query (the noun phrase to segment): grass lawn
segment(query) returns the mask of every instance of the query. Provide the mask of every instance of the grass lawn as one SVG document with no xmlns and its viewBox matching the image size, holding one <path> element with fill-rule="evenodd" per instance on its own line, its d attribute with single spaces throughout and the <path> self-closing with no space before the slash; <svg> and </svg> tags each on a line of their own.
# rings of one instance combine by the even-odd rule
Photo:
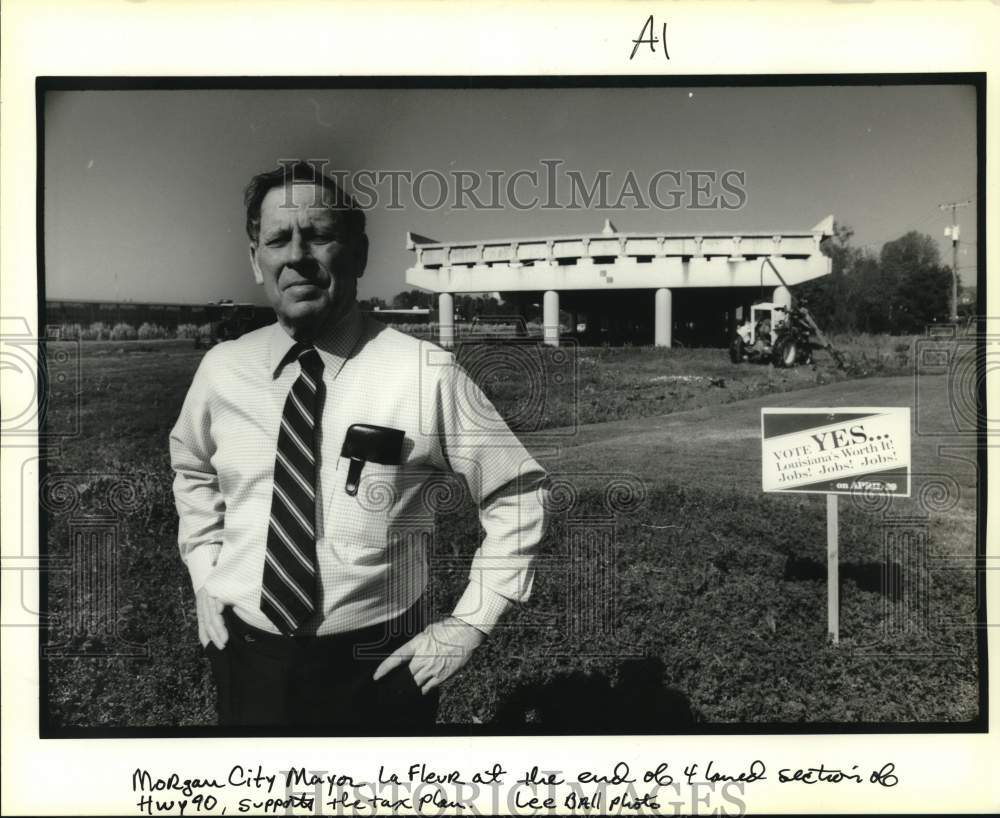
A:
<svg viewBox="0 0 1000 818">
<path fill-rule="evenodd" d="M 975 552 L 975 471 L 966 460 L 939 458 L 936 437 L 913 437 L 914 497 L 877 510 L 841 500 L 842 643 L 827 644 L 823 498 L 760 494 L 759 407 L 783 405 L 914 405 L 907 355 L 896 348 L 857 351 L 846 374 L 826 365 L 788 370 L 729 363 L 725 350 L 581 349 L 489 353 L 469 347 L 462 359 L 548 469 L 573 490 L 556 503 L 531 602 L 513 614 L 442 693 L 441 722 L 481 723 L 509 730 L 662 731 L 736 722 L 963 722 L 977 716 L 974 575 L 965 569 Z M 72 512 L 50 497 L 49 557 L 69 556 L 71 517 L 107 513 L 108 492 L 125 477 L 130 487 L 120 524 L 117 557 L 119 634 L 149 647 L 149 658 L 52 658 L 48 710 L 52 726 L 158 726 L 211 724 L 214 716 L 207 665 L 199 653 L 190 580 L 178 556 L 166 440 L 201 354 L 186 341 L 83 343 L 78 382 L 71 363 L 52 364 L 49 421 L 52 431 L 80 428 L 49 463 L 52 479 L 64 480 L 80 503 Z M 469 560 L 481 535 L 473 508 L 465 506 L 438 521 L 430 604 L 445 613 L 464 585 Z M 948 411 L 946 378 L 936 378 L 921 394 L 921 410 L 941 427 Z M 65 574 L 54 573 L 48 610 L 66 610 L 74 590 Z M 889 531 L 926 537 L 926 550 L 886 551 Z M 926 561 L 926 572 L 898 572 L 914 554 Z M 882 575 L 899 580 L 902 593 L 882 594 Z M 72 638 L 65 620 L 52 633 L 53 644 Z"/>
</svg>

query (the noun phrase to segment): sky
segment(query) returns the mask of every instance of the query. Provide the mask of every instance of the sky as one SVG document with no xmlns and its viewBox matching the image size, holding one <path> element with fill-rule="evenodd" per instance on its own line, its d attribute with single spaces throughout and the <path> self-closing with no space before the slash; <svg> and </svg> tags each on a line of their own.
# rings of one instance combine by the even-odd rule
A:
<svg viewBox="0 0 1000 818">
<path fill-rule="evenodd" d="M 939 241 L 944 263 L 951 263 L 950 241 L 942 234 L 951 217 L 937 207 L 942 202 L 976 198 L 975 90 L 958 86 L 888 86 L 880 87 L 565 89 L 50 91 L 44 100 L 46 298 L 201 303 L 222 298 L 266 303 L 248 265 L 242 191 L 251 176 L 289 158 L 325 159 L 338 171 L 436 171 L 447 176 L 454 197 L 453 171 L 502 172 L 504 183 L 519 169 L 545 173 L 541 160 L 560 160 L 558 201 L 569 201 L 566 171 L 578 172 L 589 185 L 597 171 L 606 171 L 613 200 L 631 172 L 644 190 L 657 171 L 744 172 L 745 203 L 737 209 L 694 209 L 689 195 L 683 206 L 668 211 L 625 199 L 626 208 L 435 209 L 415 207 L 410 189 L 403 183 L 397 209 L 390 208 L 388 181 L 376 188 L 382 197 L 367 210 L 371 253 L 358 298 L 386 298 L 406 288 L 404 274 L 415 258 L 404 246 L 407 230 L 443 241 L 595 233 L 609 217 L 620 231 L 731 231 L 808 229 L 830 214 L 855 229 L 854 244 L 878 248 L 914 228 Z M 975 206 L 958 211 L 962 227 L 959 269 L 965 283 L 975 282 Z M 546 191 L 522 178 L 516 190 L 523 201 Z M 437 181 L 429 175 L 420 190 L 426 203 L 438 197 Z M 491 199 L 485 181 L 479 199 Z M 660 200 L 673 183 L 666 177 Z"/>
</svg>

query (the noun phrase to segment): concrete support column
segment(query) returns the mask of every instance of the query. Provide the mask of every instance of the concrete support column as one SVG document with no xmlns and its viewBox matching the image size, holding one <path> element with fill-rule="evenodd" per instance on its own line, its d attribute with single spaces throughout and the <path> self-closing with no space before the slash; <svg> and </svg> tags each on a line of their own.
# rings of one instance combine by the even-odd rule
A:
<svg viewBox="0 0 1000 818">
<path fill-rule="evenodd" d="M 670 348 L 672 344 L 672 293 L 670 289 L 660 287 L 655 293 L 654 334 L 654 346 Z"/>
<path fill-rule="evenodd" d="M 439 342 L 442 347 L 447 348 L 453 347 L 454 343 L 454 326 L 453 297 L 451 293 L 439 293 Z"/>
<path fill-rule="evenodd" d="M 559 346 L 559 295 L 557 291 L 549 290 L 544 293 L 543 306 L 543 339 L 545 344 L 553 346 Z"/>
<path fill-rule="evenodd" d="M 772 300 L 776 307 L 781 306 L 787 309 L 791 307 L 792 298 L 789 289 L 783 286 L 779 286 L 774 289 Z M 771 324 L 779 324 L 787 320 L 787 312 L 779 312 L 775 317 Z"/>
</svg>

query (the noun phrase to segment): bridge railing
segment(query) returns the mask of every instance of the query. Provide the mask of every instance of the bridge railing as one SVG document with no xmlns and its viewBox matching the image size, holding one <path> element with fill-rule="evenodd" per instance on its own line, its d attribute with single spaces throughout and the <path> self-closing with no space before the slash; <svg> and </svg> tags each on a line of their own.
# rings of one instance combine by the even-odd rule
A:
<svg viewBox="0 0 1000 818">
<path fill-rule="evenodd" d="M 407 248 L 415 252 L 417 268 L 468 267 L 481 265 L 516 267 L 534 262 L 566 265 L 591 263 L 598 258 L 603 264 L 630 259 L 649 260 L 668 257 L 697 258 L 727 258 L 735 261 L 763 257 L 804 259 L 819 253 L 822 240 L 832 234 L 832 216 L 807 231 L 727 233 L 607 233 L 556 237 L 450 242 L 440 242 L 407 233 Z"/>
</svg>

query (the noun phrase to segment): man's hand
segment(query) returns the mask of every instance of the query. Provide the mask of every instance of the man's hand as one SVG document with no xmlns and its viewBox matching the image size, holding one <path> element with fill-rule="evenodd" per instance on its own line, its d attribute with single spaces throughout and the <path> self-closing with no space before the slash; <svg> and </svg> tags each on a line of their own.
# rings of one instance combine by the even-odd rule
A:
<svg viewBox="0 0 1000 818">
<path fill-rule="evenodd" d="M 196 607 L 198 622 L 198 631 L 199 639 L 203 647 L 206 647 L 209 641 L 213 642 L 218 649 L 222 650 L 228 640 L 228 632 L 222 616 L 223 604 L 220 600 L 212 596 L 203 587 L 196 592 Z"/>
<path fill-rule="evenodd" d="M 408 662 L 410 672 L 424 695 L 451 677 L 467 662 L 472 653 L 486 638 L 483 632 L 455 617 L 449 617 L 431 625 L 399 648 L 379 665 L 372 678 L 377 681 L 396 667 Z"/>
</svg>

